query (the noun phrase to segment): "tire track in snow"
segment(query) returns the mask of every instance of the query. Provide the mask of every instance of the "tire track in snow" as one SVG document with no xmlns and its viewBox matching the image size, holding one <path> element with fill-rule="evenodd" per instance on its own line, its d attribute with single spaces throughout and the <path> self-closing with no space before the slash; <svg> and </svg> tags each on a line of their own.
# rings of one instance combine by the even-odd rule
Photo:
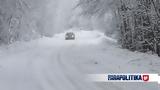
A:
<svg viewBox="0 0 160 90">
<path fill-rule="evenodd" d="M 76 85 L 75 87 L 68 78 L 67 76 L 66 78 L 67 75 L 61 67 L 63 66 L 61 65 L 59 65 L 58 61 L 60 60 L 59 55 L 59 53 L 57 53 L 55 54 L 53 56 L 53 54 L 47 59 L 45 60 L 43 59 L 39 61 L 34 62 L 34 64 L 35 65 L 33 66 L 37 66 L 33 68 L 35 69 L 34 72 L 36 72 L 35 75 L 36 76 L 38 81 L 39 81 L 39 83 L 42 87 L 43 89 L 41 90 L 54 90 L 52 89 L 59 90 L 76 90 Z M 36 65 L 35 64 L 36 63 L 38 62 L 38 64 Z"/>
<path fill-rule="evenodd" d="M 107 85 L 104 83 L 94 83 L 88 82 L 88 83 L 84 81 L 83 81 L 86 76 L 84 74 L 80 73 L 80 69 L 82 68 L 79 68 L 75 65 L 74 64 L 71 59 L 76 56 L 70 56 L 68 57 L 67 53 L 68 55 L 68 51 L 72 51 L 72 50 L 75 51 L 73 50 L 79 47 L 74 47 L 74 48 L 70 46 L 69 49 L 68 47 L 66 51 L 67 51 L 67 52 L 63 51 L 65 53 L 59 53 L 59 57 L 57 58 L 59 58 L 58 63 L 59 61 L 59 66 L 62 66 L 62 69 L 68 73 L 68 76 L 66 77 L 70 77 L 69 78 L 72 82 L 73 84 L 79 88 L 81 89 L 79 90 L 105 90 L 107 89 L 103 87 L 110 86 L 106 88 L 108 89 L 117 90 L 123 90 L 123 88 L 118 85 L 116 85 L 113 83 L 107 83 Z M 71 77 L 70 78 L 71 74 L 73 74 L 72 72 L 77 72 L 75 73 L 74 73 L 74 78 L 78 78 L 81 82 L 82 81 L 81 83 L 75 80 L 73 80 L 73 76 Z M 114 70 L 108 67 L 107 69 L 109 73 L 110 70 L 110 72 Z M 84 77 L 75 77 L 78 76 L 81 75 Z M 75 52 L 71 52 L 73 53 Z M 67 57 L 64 57 L 65 56 Z M 68 60 L 70 61 L 67 61 Z"/>
<path fill-rule="evenodd" d="M 64 70 L 66 74 L 66 77 L 70 81 L 70 83 L 72 83 L 76 87 L 76 90 L 97 90 L 97 88 L 95 89 L 95 86 L 91 86 L 91 84 L 88 82 L 88 83 L 84 80 L 85 79 L 83 74 L 79 72 L 76 66 L 73 65 L 73 63 L 68 61 L 67 63 L 66 60 L 63 59 L 64 58 L 64 56 L 62 56 L 63 54 L 62 53 L 61 54 L 60 53 L 58 57 L 59 59 L 58 59 L 59 66 L 62 66 L 62 68 L 61 69 Z M 65 59 L 69 60 L 69 59 L 67 59 L 66 56 Z M 68 62 L 71 64 L 68 64 Z M 73 72 L 75 72 L 73 73 Z M 63 58 L 62 58 L 63 57 Z M 71 63 L 72 63 L 72 64 Z"/>
</svg>

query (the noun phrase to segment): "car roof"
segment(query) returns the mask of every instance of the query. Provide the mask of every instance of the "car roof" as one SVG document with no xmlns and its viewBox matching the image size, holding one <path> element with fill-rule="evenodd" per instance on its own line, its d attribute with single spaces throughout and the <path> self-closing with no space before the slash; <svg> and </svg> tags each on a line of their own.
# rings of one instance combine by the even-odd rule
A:
<svg viewBox="0 0 160 90">
<path fill-rule="evenodd" d="M 65 34 L 75 34 L 72 32 L 68 32 Z"/>
</svg>

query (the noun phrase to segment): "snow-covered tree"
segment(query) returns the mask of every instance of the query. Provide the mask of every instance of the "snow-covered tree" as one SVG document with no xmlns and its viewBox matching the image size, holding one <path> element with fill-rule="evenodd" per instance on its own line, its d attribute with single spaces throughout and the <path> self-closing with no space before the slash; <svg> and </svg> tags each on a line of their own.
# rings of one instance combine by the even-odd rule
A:
<svg viewBox="0 0 160 90">
<path fill-rule="evenodd" d="M 120 41 L 123 47 L 134 51 L 137 50 L 142 52 L 153 51 L 154 53 L 158 53 L 159 56 L 160 54 L 160 30 L 159 25 L 160 19 L 159 15 L 160 11 L 159 7 L 160 8 L 159 4 L 160 4 L 159 0 L 119 0 L 121 1 L 119 5 L 118 10 L 120 18 L 121 23 L 120 24 L 120 31 L 121 37 Z"/>
<path fill-rule="evenodd" d="M 90 20 L 89 24 L 92 24 L 87 26 L 94 28 L 92 29 L 97 29 L 101 30 L 101 29 L 108 35 L 112 35 L 116 30 L 114 25 L 116 24 L 116 20 L 115 19 L 117 18 L 113 18 L 115 11 L 114 13 L 115 5 L 117 0 L 79 0 L 79 2 L 77 6 L 81 8 L 82 9 L 80 14 L 82 17 L 83 15 L 86 20 L 86 18 Z"/>
<path fill-rule="evenodd" d="M 47 0 L 0 0 L 0 41 L 1 45 L 3 43 L 8 44 L 18 40 L 28 40 L 39 37 L 47 34 L 44 33 L 46 33 L 44 29 L 46 24 L 45 21 L 47 21 L 46 16 L 47 18 L 46 14 L 48 14 L 46 9 L 47 9 L 49 3 L 51 3 L 51 1 Z"/>
<path fill-rule="evenodd" d="M 115 22 L 117 23 L 113 25 L 115 26 L 113 27 L 118 27 L 119 35 L 119 41 L 123 48 L 126 48 L 133 51 L 137 50 L 138 51 L 144 52 L 151 51 L 160 55 L 160 11 L 160 1 L 158 0 L 79 0 L 79 2 L 78 7 L 79 5 L 82 9 L 82 15 L 84 15 L 88 17 L 92 17 L 96 15 L 97 16 L 103 19 L 105 19 L 103 17 L 108 11 L 112 11 L 114 14 L 115 19 L 112 20 Z M 106 29 L 107 31 L 108 27 L 106 27 Z"/>
</svg>

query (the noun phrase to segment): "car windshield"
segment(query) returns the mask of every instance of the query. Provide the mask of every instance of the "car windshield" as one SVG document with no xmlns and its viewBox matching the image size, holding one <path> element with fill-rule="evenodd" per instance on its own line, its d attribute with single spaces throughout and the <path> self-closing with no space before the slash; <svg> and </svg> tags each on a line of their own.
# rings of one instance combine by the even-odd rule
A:
<svg viewBox="0 0 160 90">
<path fill-rule="evenodd" d="M 75 35 L 72 33 L 68 33 L 65 35 Z"/>
</svg>

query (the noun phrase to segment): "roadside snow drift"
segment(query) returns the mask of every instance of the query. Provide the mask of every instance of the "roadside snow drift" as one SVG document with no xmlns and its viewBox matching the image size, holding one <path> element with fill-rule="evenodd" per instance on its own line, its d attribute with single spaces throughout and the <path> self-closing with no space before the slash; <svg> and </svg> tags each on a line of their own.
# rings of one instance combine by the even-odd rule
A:
<svg viewBox="0 0 160 90">
<path fill-rule="evenodd" d="M 107 39 L 109 40 L 107 41 L 116 42 L 116 40 L 110 38 L 105 36 L 104 33 L 103 33 L 96 31 L 77 31 L 69 30 L 65 32 L 60 34 L 56 34 L 53 38 L 44 38 L 40 40 L 41 45 L 42 44 L 43 44 L 47 45 L 45 44 L 56 46 L 76 45 L 94 45 L 99 44 L 103 42 Z M 73 32 L 75 35 L 75 40 L 65 40 L 65 34 L 68 32 Z"/>
</svg>

